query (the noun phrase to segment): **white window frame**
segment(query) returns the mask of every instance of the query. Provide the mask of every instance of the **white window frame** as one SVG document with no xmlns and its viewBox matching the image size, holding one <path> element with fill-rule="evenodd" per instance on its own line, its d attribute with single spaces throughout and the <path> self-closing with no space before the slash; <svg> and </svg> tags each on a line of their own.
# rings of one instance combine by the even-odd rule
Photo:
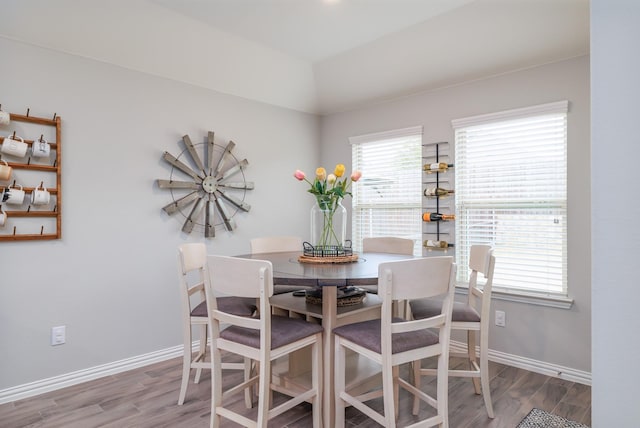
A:
<svg viewBox="0 0 640 428">
<path fill-rule="evenodd" d="M 414 254 L 421 254 L 421 243 L 422 227 L 420 214 L 422 209 L 421 204 L 422 173 L 421 166 L 422 135 L 423 131 L 422 126 L 406 128 L 358 136 L 350 137 L 349 141 L 352 146 L 352 169 L 362 171 L 362 178 L 352 186 L 352 222 L 351 233 L 354 250 L 362 251 L 362 239 L 368 237 L 391 236 L 414 239 Z M 388 150 L 390 165 L 379 164 L 369 167 L 361 161 L 362 150 Z M 415 144 L 415 156 L 401 160 L 393 156 L 401 152 L 391 147 L 406 143 Z M 363 186 L 371 186 L 376 180 L 384 182 L 379 191 L 380 198 L 371 198 L 371 193 Z M 367 221 L 365 226 L 364 215 L 368 218 L 376 217 L 370 214 L 375 212 L 390 216 L 383 221 Z M 385 166 L 384 173 L 380 172 L 381 166 Z M 390 197 L 383 197 L 386 191 Z"/>
<path fill-rule="evenodd" d="M 494 253 L 497 259 L 493 285 L 494 297 L 560 307 L 571 307 L 572 300 L 568 297 L 567 266 L 567 125 L 568 100 L 536 106 L 454 120 L 452 124 L 456 135 L 455 154 L 456 194 L 456 259 L 460 267 L 468 265 L 468 247 L 476 243 L 488 243 L 494 246 Z M 470 190 L 475 186 L 483 186 L 491 180 L 486 175 L 476 179 L 471 175 L 472 162 L 459 153 L 462 144 L 480 144 L 481 136 L 473 137 L 476 131 L 481 130 L 485 132 L 490 128 L 502 125 L 513 125 L 517 119 L 564 117 L 563 136 L 551 140 L 544 139 L 543 144 L 556 144 L 561 140 L 563 147 L 555 152 L 554 170 L 558 178 L 554 183 L 557 191 L 549 191 L 548 197 L 544 193 L 528 198 L 514 191 L 513 196 L 500 201 L 500 205 L 489 198 L 483 198 Z M 552 263 L 555 267 L 554 274 L 537 283 L 506 279 L 512 274 L 518 274 L 513 247 L 509 248 L 517 239 L 495 240 L 491 242 L 471 242 L 483 235 L 479 232 L 468 232 L 467 217 L 482 209 L 488 210 L 493 208 L 497 212 L 504 213 L 507 209 L 518 210 L 521 215 L 528 204 L 535 207 L 528 214 L 532 220 L 541 216 L 535 217 L 536 209 L 544 207 L 560 215 L 561 227 L 554 230 L 537 225 L 555 236 L 556 255 Z M 513 153 L 503 158 L 497 154 L 494 167 L 506 167 L 510 164 L 517 168 L 523 164 L 523 158 L 527 158 L 528 166 L 532 162 L 545 163 L 545 160 L 528 152 L 523 152 L 512 159 Z M 458 269 L 458 283 L 466 284 L 466 269 Z M 543 255 L 537 256 L 533 251 L 525 256 L 533 258 L 531 262 L 548 263 L 542 260 Z M 523 183 L 527 183 L 533 187 L 541 183 L 519 176 Z M 504 214 L 496 214 L 492 220 L 496 229 L 499 216 Z M 469 183 L 465 193 L 465 182 Z M 522 248 L 526 248 L 528 244 L 527 240 Z M 518 144 L 516 139 L 510 144 Z M 494 130 L 499 136 L 501 131 Z M 487 151 L 492 148 L 487 144 Z M 535 250 L 532 244 L 529 249 Z M 469 217 L 469 223 L 474 221 Z"/>
</svg>

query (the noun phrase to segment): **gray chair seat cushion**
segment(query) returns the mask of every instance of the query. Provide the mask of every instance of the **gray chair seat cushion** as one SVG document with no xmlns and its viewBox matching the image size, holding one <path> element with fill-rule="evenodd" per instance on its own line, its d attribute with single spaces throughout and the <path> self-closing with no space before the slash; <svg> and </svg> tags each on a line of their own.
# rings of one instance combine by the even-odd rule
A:
<svg viewBox="0 0 640 428">
<path fill-rule="evenodd" d="M 323 329 L 321 325 L 308 322 L 302 319 L 298 319 L 272 315 L 271 322 L 271 349 L 275 349 L 288 344 L 323 331 Z M 220 332 L 220 337 L 231 341 L 258 349 L 260 348 L 260 330 L 235 326 L 231 326 Z"/>
<path fill-rule="evenodd" d="M 349 340 L 374 352 L 381 353 L 381 321 L 378 319 L 345 325 L 334 329 L 334 334 Z M 439 342 L 439 335 L 427 329 L 403 333 L 396 333 L 392 335 L 392 352 L 393 354 L 432 345 Z M 392 322 L 400 322 L 405 320 L 398 318 L 394 318 Z"/>
<path fill-rule="evenodd" d="M 411 310 L 414 318 L 418 319 L 428 318 L 441 314 L 442 300 L 434 299 L 418 299 L 410 302 Z M 466 303 L 454 302 L 452 314 L 452 322 L 480 322 L 481 318 L 477 311 Z"/>
<path fill-rule="evenodd" d="M 221 297 L 217 298 L 217 305 L 219 310 L 238 316 L 244 316 L 249 317 L 253 315 L 257 309 L 256 303 L 255 299 L 230 296 L 226 297 Z M 207 317 L 208 313 L 206 303 L 204 300 L 194 308 L 191 313 L 191 316 L 198 317 Z"/>
</svg>

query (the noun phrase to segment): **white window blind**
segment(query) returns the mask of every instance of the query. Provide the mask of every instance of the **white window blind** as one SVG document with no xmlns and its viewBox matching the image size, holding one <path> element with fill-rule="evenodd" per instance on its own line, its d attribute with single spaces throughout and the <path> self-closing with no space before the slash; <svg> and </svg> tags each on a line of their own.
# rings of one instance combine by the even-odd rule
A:
<svg viewBox="0 0 640 428">
<path fill-rule="evenodd" d="M 452 121 L 455 130 L 456 234 L 456 259 L 459 266 L 467 266 L 470 245 L 487 243 L 493 246 L 496 259 L 493 288 L 526 293 L 567 296 L 567 101 L 522 109 Z M 468 276 L 467 269 L 458 269 L 458 281 L 466 283 Z"/>
<path fill-rule="evenodd" d="M 413 127 L 404 129 L 349 138 L 352 145 L 352 155 L 353 169 L 362 171 L 362 178 L 352 187 L 352 238 L 354 250 L 362 251 L 362 238 L 392 236 L 413 239 L 415 243 L 414 254 L 420 254 L 421 232 L 421 157 L 422 127 Z"/>
</svg>

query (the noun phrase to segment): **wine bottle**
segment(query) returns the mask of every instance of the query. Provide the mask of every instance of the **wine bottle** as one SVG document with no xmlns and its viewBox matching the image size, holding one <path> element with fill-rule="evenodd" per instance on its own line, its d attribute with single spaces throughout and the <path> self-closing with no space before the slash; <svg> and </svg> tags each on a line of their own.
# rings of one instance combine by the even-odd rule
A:
<svg viewBox="0 0 640 428">
<path fill-rule="evenodd" d="M 445 249 L 449 247 L 449 245 L 447 241 L 443 241 L 425 240 L 423 244 L 424 247 L 438 249 Z"/>
<path fill-rule="evenodd" d="M 428 173 L 435 172 L 443 172 L 447 170 L 449 166 L 447 163 L 440 162 L 440 163 L 425 164 L 423 167 L 423 170 Z"/>
<path fill-rule="evenodd" d="M 453 214 L 447 214 L 435 213 L 425 212 L 422 217 L 423 221 L 428 222 L 442 221 L 455 220 L 455 215 Z"/>
<path fill-rule="evenodd" d="M 450 190 L 438 187 L 429 187 L 431 188 L 426 188 L 423 193 L 424 193 L 424 196 L 429 197 L 444 197 L 449 196 L 449 195 L 454 193 L 454 190 Z"/>
</svg>

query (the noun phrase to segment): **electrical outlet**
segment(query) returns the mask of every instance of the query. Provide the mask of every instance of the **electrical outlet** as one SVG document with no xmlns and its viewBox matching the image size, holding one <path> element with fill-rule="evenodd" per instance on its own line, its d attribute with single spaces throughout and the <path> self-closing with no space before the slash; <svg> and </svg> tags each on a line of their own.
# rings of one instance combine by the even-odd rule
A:
<svg viewBox="0 0 640 428">
<path fill-rule="evenodd" d="M 506 325 L 506 315 L 504 311 L 500 311 L 498 309 L 495 313 L 495 324 L 496 326 L 505 327 Z"/>
<path fill-rule="evenodd" d="M 51 332 L 51 344 L 52 346 L 64 344 L 66 341 L 66 326 L 55 326 L 57 327 L 52 327 Z"/>
</svg>

